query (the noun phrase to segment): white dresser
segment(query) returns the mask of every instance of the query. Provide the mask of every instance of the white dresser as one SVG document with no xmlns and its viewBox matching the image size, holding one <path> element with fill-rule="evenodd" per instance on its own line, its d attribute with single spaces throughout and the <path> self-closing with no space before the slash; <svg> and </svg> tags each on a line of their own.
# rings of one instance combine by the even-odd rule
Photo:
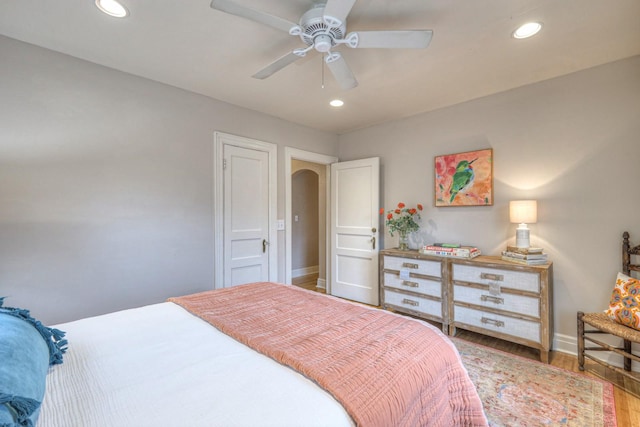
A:
<svg viewBox="0 0 640 427">
<path fill-rule="evenodd" d="M 443 332 L 447 333 L 447 311 L 448 307 L 447 296 L 448 288 L 445 280 L 446 276 L 446 265 L 441 258 L 419 254 L 417 251 L 402 251 L 392 249 L 381 251 L 381 304 L 383 308 L 409 314 L 441 323 Z"/>
<path fill-rule="evenodd" d="M 553 285 L 552 262 L 539 266 L 530 266 L 511 263 L 492 256 L 481 256 L 473 259 L 449 258 L 422 255 L 415 251 L 401 251 L 393 249 L 381 251 L 381 307 L 442 323 L 444 333 L 455 335 L 457 327 L 539 349 L 541 361 L 548 363 L 553 335 L 552 291 Z"/>
<path fill-rule="evenodd" d="M 552 262 L 539 266 L 525 266 L 503 261 L 499 257 L 481 256 L 471 260 L 451 259 L 449 263 L 449 333 L 454 336 L 456 328 L 461 328 L 539 349 L 541 361 L 548 363 L 549 353 L 553 336 L 552 289 Z"/>
</svg>

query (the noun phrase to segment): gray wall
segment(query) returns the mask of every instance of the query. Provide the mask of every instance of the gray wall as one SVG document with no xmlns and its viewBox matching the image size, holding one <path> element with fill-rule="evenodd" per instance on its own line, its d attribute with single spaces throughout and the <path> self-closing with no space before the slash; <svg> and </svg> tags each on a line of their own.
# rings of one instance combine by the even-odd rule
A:
<svg viewBox="0 0 640 427">
<path fill-rule="evenodd" d="M 508 222 L 508 200 L 534 198 L 539 201 L 538 223 L 531 226 L 533 244 L 543 246 L 555 263 L 555 318 L 557 345 L 572 351 L 575 347 L 575 311 L 605 309 L 615 275 L 620 268 L 620 235 L 630 230 L 634 244 L 640 243 L 638 183 L 640 179 L 640 56 L 432 112 L 339 136 L 323 133 L 167 86 L 9 39 L 0 36 L 0 257 L 0 295 L 10 296 L 6 304 L 26 307 L 48 324 L 164 300 L 168 296 L 212 288 L 212 133 L 217 130 L 347 159 L 381 156 L 383 206 L 388 209 L 399 201 L 425 204 L 422 232 L 413 238 L 413 244 L 442 240 L 478 245 L 485 253 L 496 254 L 515 239 L 515 225 Z M 489 147 L 494 149 L 494 206 L 433 208 L 433 157 L 439 155 Z M 278 150 L 278 218 L 284 218 L 284 150 Z M 284 232 L 279 232 L 279 278 L 284 278 Z M 396 241 L 387 238 L 383 244 L 390 248 Z"/>
<path fill-rule="evenodd" d="M 621 234 L 628 229 L 635 244 L 640 242 L 640 56 L 628 59 L 402 120 L 340 136 L 339 156 L 341 160 L 377 156 L 381 157 L 383 206 L 388 210 L 399 202 L 424 204 L 422 232 L 413 238 L 413 244 L 438 241 L 458 242 L 478 246 L 485 254 L 498 254 L 506 245 L 515 243 L 515 224 L 509 224 L 508 200 L 538 199 L 538 223 L 530 226 L 532 245 L 544 247 L 554 262 L 555 280 L 554 308 L 557 346 L 575 352 L 576 310 L 597 311 L 607 307 L 616 274 L 621 268 Z M 434 207 L 434 156 L 473 150 L 492 147 L 494 151 L 494 205 L 490 207 Z M 392 247 L 397 243 L 386 234 L 385 247 Z"/>
<path fill-rule="evenodd" d="M 170 296 L 212 289 L 212 198 L 213 132 L 222 131 L 278 144 L 278 218 L 284 218 L 284 145 L 330 155 L 337 154 L 337 137 L 171 87 L 0 36 L 0 226 L 0 296 L 9 296 L 5 304 L 27 307 L 45 323 L 56 323 L 160 301 Z M 279 232 L 279 277 L 284 278 L 284 232 Z"/>
<path fill-rule="evenodd" d="M 319 268 L 319 177 L 316 172 L 308 169 L 304 169 L 295 172 L 292 176 L 292 213 L 293 221 L 291 225 L 292 229 L 292 268 L 295 277 L 295 270 L 306 269 L 313 267 Z"/>
</svg>

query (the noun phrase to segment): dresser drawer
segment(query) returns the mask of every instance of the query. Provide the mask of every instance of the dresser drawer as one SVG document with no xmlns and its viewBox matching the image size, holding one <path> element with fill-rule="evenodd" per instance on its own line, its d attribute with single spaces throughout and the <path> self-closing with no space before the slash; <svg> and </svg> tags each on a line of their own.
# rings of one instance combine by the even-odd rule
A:
<svg viewBox="0 0 640 427">
<path fill-rule="evenodd" d="M 403 270 L 412 273 L 437 277 L 441 277 L 441 262 L 428 260 L 403 258 L 388 256 L 384 256 L 384 268 L 388 270 L 394 270 L 399 271 Z"/>
<path fill-rule="evenodd" d="M 431 315 L 442 319 L 442 302 L 422 297 L 395 292 L 386 288 L 384 291 L 384 303 L 387 304 L 408 309 L 413 311 Z"/>
<path fill-rule="evenodd" d="M 503 292 L 493 296 L 488 290 L 469 287 L 461 285 L 454 285 L 454 302 L 460 302 L 512 312 L 538 318 L 540 318 L 540 299 L 533 297 L 512 294 Z"/>
<path fill-rule="evenodd" d="M 452 264 L 452 277 L 453 281 L 461 281 L 489 285 L 498 285 L 502 287 L 515 289 L 538 293 L 540 292 L 540 278 L 539 273 L 522 271 L 517 271 L 502 269 L 487 268 L 482 266 L 470 265 Z"/>
<path fill-rule="evenodd" d="M 454 306 L 455 325 L 461 327 L 465 326 L 460 323 L 468 325 L 502 334 L 505 334 L 525 339 L 537 343 L 541 343 L 540 330 L 540 323 L 521 319 L 517 319 L 505 316 L 464 307 Z"/>
<path fill-rule="evenodd" d="M 384 286 L 405 290 L 421 294 L 431 295 L 440 298 L 442 295 L 442 283 L 438 281 L 414 277 L 406 279 L 399 278 L 399 274 L 385 271 L 384 274 Z"/>
</svg>

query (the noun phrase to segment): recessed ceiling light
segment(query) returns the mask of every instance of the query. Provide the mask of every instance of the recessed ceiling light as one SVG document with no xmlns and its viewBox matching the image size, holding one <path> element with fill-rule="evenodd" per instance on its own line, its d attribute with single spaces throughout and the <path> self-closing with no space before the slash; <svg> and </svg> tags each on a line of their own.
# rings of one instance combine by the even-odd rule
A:
<svg viewBox="0 0 640 427">
<path fill-rule="evenodd" d="M 513 37 L 517 39 L 522 39 L 530 37 L 538 33 L 542 29 L 542 24 L 538 22 L 530 22 L 520 26 L 520 27 L 513 32 Z"/>
<path fill-rule="evenodd" d="M 335 100 L 330 101 L 330 105 L 333 107 L 340 107 L 344 105 L 344 102 L 342 100 L 338 99 L 333 99 Z"/>
<path fill-rule="evenodd" d="M 103 12 L 111 16 L 118 17 L 126 17 L 128 14 L 128 10 L 121 4 L 115 0 L 95 0 L 96 6 Z"/>
</svg>

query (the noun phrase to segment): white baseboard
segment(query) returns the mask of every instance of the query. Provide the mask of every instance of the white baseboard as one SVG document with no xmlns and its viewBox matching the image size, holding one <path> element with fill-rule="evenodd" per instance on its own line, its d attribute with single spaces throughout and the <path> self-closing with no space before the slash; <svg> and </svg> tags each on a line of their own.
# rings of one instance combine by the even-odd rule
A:
<svg viewBox="0 0 640 427">
<path fill-rule="evenodd" d="M 320 273 L 319 272 L 319 266 L 318 265 L 314 266 L 306 267 L 303 268 L 292 270 L 292 278 L 295 278 L 307 275 Z"/>
<path fill-rule="evenodd" d="M 572 355 L 577 357 L 577 337 L 559 334 L 554 334 L 553 345 L 553 350 L 556 351 Z M 616 367 L 623 368 L 623 357 L 611 352 L 593 352 L 593 355 L 606 362 Z M 598 339 L 612 346 L 622 346 L 622 339 L 619 339 L 613 336 L 609 336 L 602 334 Z M 634 361 L 632 364 L 632 371 L 636 372 L 640 372 L 640 364 Z M 589 346 L 588 341 L 586 346 Z"/>
<path fill-rule="evenodd" d="M 318 289 L 322 289 L 326 291 L 326 279 L 322 279 L 318 278 L 316 288 Z"/>
<path fill-rule="evenodd" d="M 577 357 L 577 341 L 576 337 L 560 334 L 554 334 L 552 346 L 553 350 L 572 355 Z"/>
</svg>

